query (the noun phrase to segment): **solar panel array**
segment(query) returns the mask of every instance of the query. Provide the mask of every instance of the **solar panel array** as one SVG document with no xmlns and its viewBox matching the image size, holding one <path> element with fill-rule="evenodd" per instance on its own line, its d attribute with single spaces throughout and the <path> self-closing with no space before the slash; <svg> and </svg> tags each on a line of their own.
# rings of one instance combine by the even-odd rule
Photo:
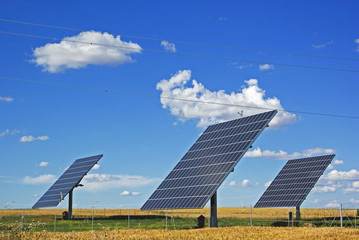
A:
<svg viewBox="0 0 359 240">
<path fill-rule="evenodd" d="M 331 162 L 335 155 L 326 155 L 322 156 L 312 157 L 299 159 L 289 160 L 264 193 L 254 207 L 295 207 L 300 206 L 325 170 Z"/>
<path fill-rule="evenodd" d="M 102 157 L 104 155 L 100 154 L 102 155 L 98 155 L 80 159 L 77 159 L 63 174 L 49 189 L 35 204 L 32 208 L 36 208 L 49 207 L 57 206 L 60 201 L 74 188 L 79 184 L 82 179 Z"/>
<path fill-rule="evenodd" d="M 221 184 L 255 140 L 275 115 L 278 111 L 271 111 L 230 121 L 209 126 L 174 168 L 142 207 L 141 210 L 165 209 L 203 208 L 205 205 Z"/>
</svg>

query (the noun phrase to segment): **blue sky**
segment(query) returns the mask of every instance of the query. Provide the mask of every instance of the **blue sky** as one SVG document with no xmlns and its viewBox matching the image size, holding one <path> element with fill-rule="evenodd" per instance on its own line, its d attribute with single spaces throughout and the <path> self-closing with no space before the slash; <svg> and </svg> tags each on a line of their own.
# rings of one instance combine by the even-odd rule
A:
<svg viewBox="0 0 359 240">
<path fill-rule="evenodd" d="M 335 160 L 301 207 L 337 207 L 339 203 L 348 208 L 358 207 L 359 199 L 359 165 L 357 159 L 359 120 L 358 96 L 359 56 L 359 3 L 355 1 L 289 1 L 227 1 L 223 3 L 216 1 L 141 1 L 100 3 L 96 1 L 10 1 L 2 4 L 0 11 L 1 62 L 0 79 L 0 157 L 1 161 L 0 176 L 0 208 L 30 208 L 75 159 L 103 153 L 98 169 L 93 169 L 84 180 L 85 187 L 74 192 L 75 207 L 90 207 L 96 200 L 98 208 L 139 208 L 195 141 L 207 125 L 239 117 L 238 112 L 249 115 L 263 111 L 252 107 L 284 110 L 260 136 L 247 156 L 240 161 L 235 170 L 218 190 L 218 206 L 235 207 L 254 205 L 270 182 L 290 158 L 336 153 Z M 169 100 L 160 96 L 252 106 L 248 108 Z M 53 28 L 5 21 L 3 19 L 63 27 Z M 354 118 L 299 113 L 306 112 L 350 116 Z M 59 85 L 41 84 L 35 82 L 44 82 Z M 68 206 L 66 200 L 59 207 Z M 72 88 L 63 85 L 83 87 Z"/>
</svg>

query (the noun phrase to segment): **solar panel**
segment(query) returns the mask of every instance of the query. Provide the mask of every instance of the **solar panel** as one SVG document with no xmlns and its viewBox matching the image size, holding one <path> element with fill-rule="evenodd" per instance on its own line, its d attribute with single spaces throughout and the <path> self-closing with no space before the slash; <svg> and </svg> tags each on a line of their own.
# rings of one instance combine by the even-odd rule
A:
<svg viewBox="0 0 359 240">
<path fill-rule="evenodd" d="M 209 126 L 174 168 L 151 196 L 142 207 L 141 210 L 165 209 L 203 208 L 208 201 L 245 153 L 259 135 L 275 115 L 278 111 L 271 111 Z"/>
<path fill-rule="evenodd" d="M 254 207 L 256 208 L 263 207 L 295 207 L 300 206 L 325 170 L 331 162 L 335 155 L 325 155 L 323 156 L 311 157 L 299 159 L 289 160 L 270 185 L 261 197 Z"/>
<path fill-rule="evenodd" d="M 85 158 L 77 159 L 63 174 L 48 190 L 35 204 L 32 208 L 36 208 L 49 207 L 57 206 L 61 200 L 63 200 L 68 193 L 79 184 L 82 179 L 103 156 L 102 154 Z"/>
</svg>

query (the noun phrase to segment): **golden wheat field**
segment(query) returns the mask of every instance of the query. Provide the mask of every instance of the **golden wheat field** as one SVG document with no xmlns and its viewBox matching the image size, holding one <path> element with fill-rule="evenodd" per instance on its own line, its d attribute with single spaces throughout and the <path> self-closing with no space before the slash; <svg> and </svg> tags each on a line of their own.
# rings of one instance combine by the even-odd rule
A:
<svg viewBox="0 0 359 240">
<path fill-rule="evenodd" d="M 20 238 L 21 239 L 45 240 L 76 239 L 82 240 L 101 239 L 137 240 L 146 239 L 170 240 L 173 239 L 222 239 L 254 239 L 258 240 L 263 239 L 327 239 L 359 239 L 359 229 L 337 228 L 314 228 L 310 227 L 294 228 L 259 227 L 227 227 L 225 228 L 219 228 L 187 230 L 125 230 L 85 232 L 53 233 L 46 232 L 30 233 L 23 233 Z M 4 235 L 0 236 L 3 240 L 8 238 Z"/>
<path fill-rule="evenodd" d="M 130 214 L 131 216 L 146 215 L 165 215 L 166 211 L 162 210 L 150 211 L 141 211 L 138 209 L 73 209 L 73 216 L 92 216 L 93 212 L 96 217 L 105 217 L 119 215 L 126 215 Z M 252 217 L 260 219 L 286 219 L 288 216 L 288 212 L 293 209 L 287 208 L 252 208 Z M 35 215 L 39 216 L 50 215 L 61 215 L 63 211 L 67 211 L 67 209 L 8 209 L 6 210 L 1 210 L 1 216 L 10 215 Z M 247 219 L 250 215 L 251 209 L 247 207 L 241 208 L 231 208 L 229 207 L 225 208 L 218 208 L 218 218 L 234 218 Z M 301 209 L 301 219 L 326 218 L 334 217 L 338 213 L 338 209 L 305 209 Z M 184 209 L 168 210 L 166 215 L 173 215 L 173 217 L 182 217 L 195 218 L 200 215 L 209 216 L 208 208 L 204 208 L 202 209 Z M 353 209 L 347 209 L 345 213 L 349 216 L 355 216 L 357 210 Z"/>
</svg>

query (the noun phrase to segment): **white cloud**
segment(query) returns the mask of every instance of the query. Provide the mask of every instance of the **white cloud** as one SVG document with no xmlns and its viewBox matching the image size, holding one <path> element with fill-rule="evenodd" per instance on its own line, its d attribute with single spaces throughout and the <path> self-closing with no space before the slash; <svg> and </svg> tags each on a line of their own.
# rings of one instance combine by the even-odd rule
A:
<svg viewBox="0 0 359 240">
<path fill-rule="evenodd" d="M 96 170 L 100 169 L 100 165 L 99 164 L 95 164 L 92 169 L 92 170 Z"/>
<path fill-rule="evenodd" d="M 330 208 L 336 208 L 340 207 L 340 204 L 338 200 L 334 200 L 332 201 L 331 201 L 325 205 L 325 207 Z"/>
<path fill-rule="evenodd" d="M 269 181 L 264 184 L 265 187 L 269 187 L 272 182 L 273 181 Z"/>
<path fill-rule="evenodd" d="M 51 174 L 44 174 L 37 177 L 34 177 L 26 176 L 22 179 L 22 183 L 25 184 L 43 184 L 47 184 L 55 182 L 56 178 L 56 176 Z"/>
<path fill-rule="evenodd" d="M 343 189 L 343 192 L 347 194 L 352 193 L 358 193 L 359 191 L 359 181 L 355 181 L 351 183 L 347 188 Z"/>
<path fill-rule="evenodd" d="M 247 116 L 263 112 L 270 111 L 264 109 L 277 109 L 284 110 L 279 101 L 276 97 L 270 98 L 265 98 L 265 90 L 259 88 L 257 79 L 251 79 L 245 82 L 248 87 L 242 87 L 242 92 L 232 92 L 228 94 L 223 90 L 215 91 L 211 91 L 207 89 L 200 83 L 192 79 L 192 87 L 186 87 L 187 82 L 191 79 L 191 70 L 184 70 L 177 73 L 168 80 L 164 79 L 157 84 L 156 89 L 162 91 L 161 96 L 161 102 L 164 109 L 169 108 L 171 114 L 178 117 L 180 121 L 185 121 L 191 119 L 199 119 L 197 127 L 204 127 L 213 124 L 229 120 L 238 119 L 238 110 L 243 109 L 244 115 Z M 279 128 L 296 121 L 296 115 L 285 111 L 279 111 L 269 125 L 273 128 Z M 236 106 L 225 106 L 217 104 L 200 103 L 205 102 L 231 104 L 243 106 L 250 106 L 251 108 L 240 107 Z M 187 99 L 191 101 L 183 101 L 173 100 L 173 98 L 178 99 Z"/>
<path fill-rule="evenodd" d="M 221 21 L 226 21 L 227 19 L 227 17 L 219 17 L 218 20 Z"/>
<path fill-rule="evenodd" d="M 44 136 L 34 137 L 30 135 L 28 136 L 23 136 L 20 138 L 20 142 L 31 142 L 39 140 L 44 141 L 44 140 L 48 140 L 49 138 L 48 136 Z"/>
<path fill-rule="evenodd" d="M 6 130 L 0 133 L 0 137 L 5 137 L 3 136 L 9 135 L 10 132 L 9 129 L 6 129 Z"/>
<path fill-rule="evenodd" d="M 356 38 L 355 43 L 359 44 L 359 43 L 359 39 L 357 39 Z M 358 46 L 357 52 L 359 52 L 359 45 Z"/>
<path fill-rule="evenodd" d="M 352 203 L 358 204 L 359 202 L 359 200 L 353 199 L 355 198 L 351 198 L 349 201 Z"/>
<path fill-rule="evenodd" d="M 333 39 L 332 41 L 330 41 L 320 44 L 312 44 L 312 47 L 317 48 L 323 48 L 328 46 L 329 45 L 333 44 L 334 43 Z"/>
<path fill-rule="evenodd" d="M 333 170 L 329 172 L 329 173 L 324 176 L 323 175 L 323 180 L 335 181 L 348 180 L 359 180 L 359 171 L 353 169 L 349 171 L 343 171 Z"/>
<path fill-rule="evenodd" d="M 295 152 L 290 154 L 282 150 L 275 151 L 267 150 L 262 151 L 259 146 L 258 147 L 251 151 L 247 151 L 244 156 L 245 157 L 260 158 L 270 157 L 274 157 L 278 159 L 285 159 L 303 157 L 310 157 L 314 155 L 321 154 L 330 154 L 335 152 L 335 150 L 333 149 L 327 148 L 329 149 L 321 148 L 315 148 L 302 150 L 302 152 Z"/>
<path fill-rule="evenodd" d="M 325 186 L 321 187 L 317 186 L 319 187 L 314 187 L 312 192 L 315 193 L 328 193 L 335 192 L 336 190 L 336 188 L 331 186 Z"/>
<path fill-rule="evenodd" d="M 51 73 L 55 73 L 63 71 L 70 68 L 75 69 L 83 68 L 90 64 L 99 65 L 117 65 L 133 61 L 129 55 L 135 53 L 141 53 L 142 48 L 136 43 L 122 41 L 119 35 L 115 37 L 112 34 L 93 31 L 85 31 L 87 32 L 82 32 L 75 36 L 70 37 L 66 37 L 59 43 L 49 43 L 44 46 L 36 48 L 33 52 L 35 58 L 30 61 L 33 62 L 38 66 L 42 66 L 43 70 Z"/>
<path fill-rule="evenodd" d="M 327 168 L 329 170 L 331 170 L 335 168 L 333 164 L 329 164 Z"/>
<path fill-rule="evenodd" d="M 130 192 L 125 190 L 126 191 L 124 191 L 119 195 L 124 196 L 129 196 L 130 194 Z"/>
<path fill-rule="evenodd" d="M 274 69 L 274 65 L 272 64 L 261 64 L 263 65 L 259 65 L 259 70 L 264 71 L 272 69 Z"/>
<path fill-rule="evenodd" d="M 136 196 L 140 195 L 140 192 L 132 192 L 131 194 L 134 196 Z"/>
<path fill-rule="evenodd" d="M 95 191 L 106 190 L 115 188 L 134 187 L 141 187 L 149 185 L 154 184 L 161 180 L 157 178 L 150 178 L 142 176 L 117 175 L 105 174 L 87 174 L 81 182 L 85 186 L 82 189 L 86 191 Z"/>
<path fill-rule="evenodd" d="M 253 185 L 250 181 L 251 180 L 245 179 L 243 181 L 238 183 L 236 181 L 232 181 L 227 185 L 230 186 L 234 186 L 245 187 L 249 187 Z"/>
<path fill-rule="evenodd" d="M 40 162 L 38 166 L 40 167 L 44 167 L 48 166 L 49 163 L 47 162 Z"/>
<path fill-rule="evenodd" d="M 344 161 L 342 160 L 334 160 L 333 164 L 336 165 L 340 165 L 344 164 Z"/>
<path fill-rule="evenodd" d="M 167 41 L 163 41 L 161 42 L 161 46 L 163 46 L 166 51 L 172 52 L 176 52 L 176 48 L 174 43 L 171 43 Z"/>
<path fill-rule="evenodd" d="M 10 97 L 1 97 L 0 95 L 0 102 L 12 102 L 14 99 Z"/>
</svg>

